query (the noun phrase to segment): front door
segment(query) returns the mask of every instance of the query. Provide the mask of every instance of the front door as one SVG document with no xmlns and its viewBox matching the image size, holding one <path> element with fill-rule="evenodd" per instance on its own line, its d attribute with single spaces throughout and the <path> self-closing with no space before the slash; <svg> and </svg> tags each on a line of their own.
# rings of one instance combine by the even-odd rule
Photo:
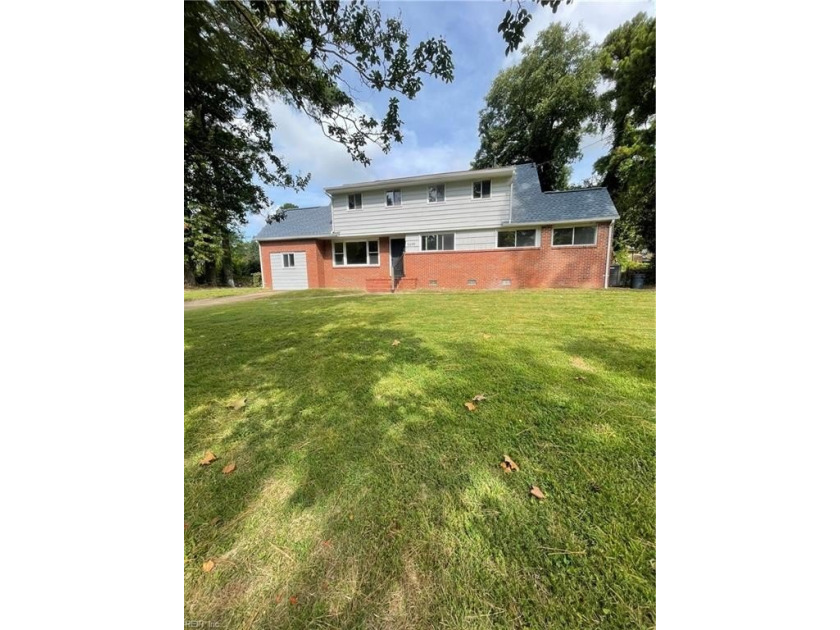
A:
<svg viewBox="0 0 840 630">
<path fill-rule="evenodd" d="M 391 266 L 392 276 L 395 278 L 400 278 L 404 277 L 404 265 L 403 263 L 405 247 L 405 238 L 400 238 L 398 239 L 390 239 Z"/>
</svg>

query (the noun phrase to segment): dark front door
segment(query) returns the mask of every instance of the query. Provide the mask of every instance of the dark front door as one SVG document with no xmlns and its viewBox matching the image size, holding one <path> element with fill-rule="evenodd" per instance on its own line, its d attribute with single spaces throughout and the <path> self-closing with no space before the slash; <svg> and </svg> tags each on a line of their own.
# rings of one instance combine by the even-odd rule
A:
<svg viewBox="0 0 840 630">
<path fill-rule="evenodd" d="M 404 237 L 399 239 L 392 239 L 390 243 L 391 261 L 393 277 L 398 278 L 404 277 L 404 263 L 403 265 L 405 246 L 405 241 Z"/>
</svg>

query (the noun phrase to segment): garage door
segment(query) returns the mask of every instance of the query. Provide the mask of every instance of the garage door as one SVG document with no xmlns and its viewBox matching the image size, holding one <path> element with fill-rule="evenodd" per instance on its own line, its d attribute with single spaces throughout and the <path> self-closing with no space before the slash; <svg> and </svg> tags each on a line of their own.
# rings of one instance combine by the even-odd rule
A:
<svg viewBox="0 0 840 630">
<path fill-rule="evenodd" d="M 290 252 L 286 253 L 272 253 L 270 257 L 271 264 L 272 286 L 272 290 L 305 289 L 309 288 L 308 281 L 306 261 L 306 256 L 305 252 Z"/>
</svg>

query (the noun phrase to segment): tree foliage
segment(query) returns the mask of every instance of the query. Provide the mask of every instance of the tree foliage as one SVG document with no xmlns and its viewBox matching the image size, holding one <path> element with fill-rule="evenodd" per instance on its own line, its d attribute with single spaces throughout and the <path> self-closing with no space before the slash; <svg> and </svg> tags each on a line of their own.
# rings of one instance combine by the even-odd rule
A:
<svg viewBox="0 0 840 630">
<path fill-rule="evenodd" d="M 294 174 L 289 164 L 273 152 L 271 137 L 274 126 L 268 109 L 271 99 L 283 100 L 317 122 L 326 136 L 344 145 L 352 159 L 368 165 L 367 145 L 374 144 L 388 152 L 392 142 L 402 141 L 399 96 L 413 99 L 422 88 L 424 75 L 450 81 L 454 78 L 450 50 L 442 39 L 430 38 L 410 48 L 407 33 L 398 19 L 384 19 L 379 11 L 357 0 L 345 4 L 332 0 L 249 2 L 185 2 L 184 131 L 184 182 L 185 282 L 190 280 L 198 265 L 211 259 L 220 248 L 226 261 L 225 276 L 232 272 L 230 234 L 247 220 L 248 214 L 268 208 L 265 185 L 301 189 L 308 183 L 309 175 Z M 380 121 L 356 109 L 350 80 L 370 90 L 393 92 L 385 116 Z"/>
<path fill-rule="evenodd" d="M 611 151 L 595 163 L 595 169 L 603 178 L 603 182 L 610 192 L 621 216 L 617 226 L 616 237 L 618 242 L 655 252 L 656 240 L 656 150 L 656 19 L 640 13 L 608 34 L 601 47 L 601 73 L 610 88 L 601 96 L 604 106 L 603 129 L 610 128 L 613 136 Z"/>
<path fill-rule="evenodd" d="M 485 98 L 486 105 L 480 112 L 479 128 L 480 146 L 471 165 L 475 168 L 530 162 L 536 162 L 543 190 L 566 188 L 569 180 L 571 163 L 580 157 L 579 145 L 583 134 L 593 129 L 599 106 L 596 90 L 599 74 L 597 53 L 586 33 L 556 22 L 539 33 L 534 46 L 524 46 L 522 61 L 498 74 Z"/>
</svg>

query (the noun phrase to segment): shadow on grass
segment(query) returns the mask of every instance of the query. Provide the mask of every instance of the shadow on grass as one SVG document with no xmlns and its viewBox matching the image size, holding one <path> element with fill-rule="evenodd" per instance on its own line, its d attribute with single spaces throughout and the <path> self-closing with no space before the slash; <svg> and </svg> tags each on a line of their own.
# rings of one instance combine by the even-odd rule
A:
<svg viewBox="0 0 840 630">
<path fill-rule="evenodd" d="M 588 373 L 584 382 L 562 352 L 538 348 L 524 338 L 513 346 L 409 334 L 401 318 L 411 316 L 395 308 L 368 309 L 370 297 L 301 304 L 242 305 L 224 318 L 208 312 L 187 321 L 185 440 L 185 519 L 193 524 L 186 532 L 185 611 L 187 618 L 220 621 L 232 627 L 308 627 L 319 622 L 336 627 L 544 627 L 567 624 L 645 625 L 654 617 L 650 566 L 653 520 L 652 467 L 643 465 L 652 439 L 615 403 L 599 405 L 591 393 L 604 393 L 608 371 Z M 615 367 L 616 345 L 584 341 L 567 342 L 563 347 L 598 364 Z M 517 453 L 523 474 L 504 475 L 496 465 L 504 452 Z M 553 500 L 541 504 L 527 500 L 528 484 L 538 482 Z M 476 413 L 467 413 L 462 403 L 481 391 L 489 396 Z M 622 351 L 639 355 L 617 366 L 621 372 L 650 357 L 628 345 Z M 222 460 L 205 469 L 193 464 L 209 448 Z M 242 412 L 227 408 L 224 403 L 245 395 L 250 402 Z M 587 556 L 552 555 L 545 548 L 587 551 Z M 211 556 L 218 564 L 213 573 L 202 573 L 200 564 Z M 219 468 L 234 459 L 238 470 L 226 477 Z M 623 537 L 639 537 L 642 545 L 629 544 Z M 619 566 L 607 559 L 624 556 Z"/>
</svg>

